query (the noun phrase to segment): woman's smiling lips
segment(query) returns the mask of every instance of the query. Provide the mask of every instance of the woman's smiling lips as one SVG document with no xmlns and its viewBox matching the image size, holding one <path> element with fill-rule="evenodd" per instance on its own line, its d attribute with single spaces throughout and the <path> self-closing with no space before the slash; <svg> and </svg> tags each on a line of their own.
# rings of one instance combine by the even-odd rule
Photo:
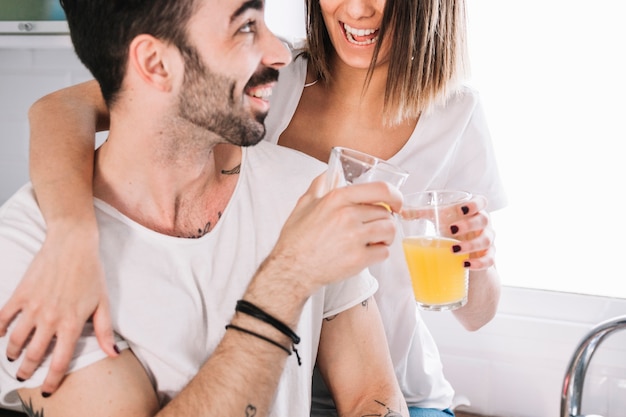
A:
<svg viewBox="0 0 626 417">
<path fill-rule="evenodd" d="M 378 28 L 374 29 L 360 29 L 354 28 L 345 23 L 341 22 L 346 38 L 351 44 L 362 46 L 374 44 L 378 39 Z"/>
</svg>

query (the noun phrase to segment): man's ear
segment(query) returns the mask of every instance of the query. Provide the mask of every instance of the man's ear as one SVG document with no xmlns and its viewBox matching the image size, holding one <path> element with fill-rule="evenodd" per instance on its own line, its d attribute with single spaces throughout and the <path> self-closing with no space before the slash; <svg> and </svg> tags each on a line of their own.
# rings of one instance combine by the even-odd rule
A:
<svg viewBox="0 0 626 417">
<path fill-rule="evenodd" d="M 146 83 L 162 91 L 171 91 L 173 84 L 175 74 L 174 67 L 180 64 L 180 57 L 172 51 L 173 47 L 150 35 L 146 34 L 141 34 L 134 38 L 129 47 L 129 66 L 133 67 L 137 75 Z"/>
</svg>

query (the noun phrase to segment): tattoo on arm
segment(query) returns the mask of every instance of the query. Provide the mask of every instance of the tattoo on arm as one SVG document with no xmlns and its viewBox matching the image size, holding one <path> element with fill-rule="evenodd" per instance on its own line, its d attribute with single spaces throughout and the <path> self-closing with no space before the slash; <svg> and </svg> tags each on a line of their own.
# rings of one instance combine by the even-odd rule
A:
<svg viewBox="0 0 626 417">
<path fill-rule="evenodd" d="M 328 317 L 324 319 L 324 320 L 329 322 L 335 319 L 338 315 L 339 314 L 334 314 L 336 315 L 330 316 Z"/>
<path fill-rule="evenodd" d="M 385 414 L 368 414 L 361 416 L 364 417 L 401 417 L 401 413 L 393 410 L 389 408 L 386 404 L 377 400 L 374 401 L 385 408 L 387 410 Z"/>
<path fill-rule="evenodd" d="M 365 299 L 367 300 L 362 301 L 361 306 L 367 309 L 369 305 L 369 299 Z M 330 316 L 324 319 L 326 321 L 331 321 L 335 319 L 339 314 L 339 313 L 332 316 Z"/>
<path fill-rule="evenodd" d="M 44 412 L 43 408 L 39 411 L 34 411 L 33 408 L 32 403 L 32 399 L 29 398 L 29 403 L 27 404 L 25 403 L 21 397 L 20 396 L 20 401 L 22 405 L 24 413 L 29 417 L 44 417 Z"/>
</svg>

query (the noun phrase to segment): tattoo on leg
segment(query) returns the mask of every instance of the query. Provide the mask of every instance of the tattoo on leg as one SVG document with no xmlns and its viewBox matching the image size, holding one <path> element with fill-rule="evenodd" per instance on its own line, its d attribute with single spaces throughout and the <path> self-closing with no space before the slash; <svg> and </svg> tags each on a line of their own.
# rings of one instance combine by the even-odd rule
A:
<svg viewBox="0 0 626 417">
<path fill-rule="evenodd" d="M 245 412 L 245 417 L 255 417 L 257 412 L 257 409 L 251 404 L 247 406 Z"/>
<path fill-rule="evenodd" d="M 361 416 L 364 417 L 401 417 L 401 415 L 399 412 L 391 410 L 387 405 L 382 402 L 375 400 L 375 402 L 384 407 L 388 410 L 385 414 L 368 414 Z"/>
<path fill-rule="evenodd" d="M 20 396 L 20 402 L 21 402 L 24 413 L 29 417 L 44 417 L 44 410 L 38 411 L 34 411 L 33 408 L 32 403 L 32 399 L 29 398 L 29 404 L 26 404 Z"/>
</svg>

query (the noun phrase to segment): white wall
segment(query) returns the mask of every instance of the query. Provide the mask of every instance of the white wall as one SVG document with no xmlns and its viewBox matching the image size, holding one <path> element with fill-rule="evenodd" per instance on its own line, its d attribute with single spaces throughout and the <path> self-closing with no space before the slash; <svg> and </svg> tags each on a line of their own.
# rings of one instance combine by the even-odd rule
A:
<svg viewBox="0 0 626 417">
<path fill-rule="evenodd" d="M 28 180 L 28 127 L 27 112 L 30 105 L 38 98 L 57 89 L 91 78 L 89 73 L 78 60 L 70 46 L 69 39 L 37 42 L 32 38 L 0 36 L 0 203 L 4 201 L 20 186 Z M 33 44 L 35 49 L 19 47 L 21 44 Z"/>
<path fill-rule="evenodd" d="M 305 37 L 304 0 L 266 0 L 266 20 L 268 27 L 278 35 L 290 41 L 294 41 Z"/>
<path fill-rule="evenodd" d="M 482 0 L 468 1 L 470 54 L 474 86 L 481 92 L 504 183 L 510 197 L 508 207 L 494 214 L 498 232 L 497 245 L 500 270 L 510 285 L 549 289 L 626 298 L 626 277 L 622 263 L 623 251 L 620 238 L 626 234 L 626 224 L 603 207 L 623 207 L 626 202 L 623 184 L 626 173 L 622 150 L 626 137 L 624 122 L 626 87 L 626 57 L 624 53 L 626 2 L 619 0 L 533 0 L 519 1 Z"/>
</svg>

